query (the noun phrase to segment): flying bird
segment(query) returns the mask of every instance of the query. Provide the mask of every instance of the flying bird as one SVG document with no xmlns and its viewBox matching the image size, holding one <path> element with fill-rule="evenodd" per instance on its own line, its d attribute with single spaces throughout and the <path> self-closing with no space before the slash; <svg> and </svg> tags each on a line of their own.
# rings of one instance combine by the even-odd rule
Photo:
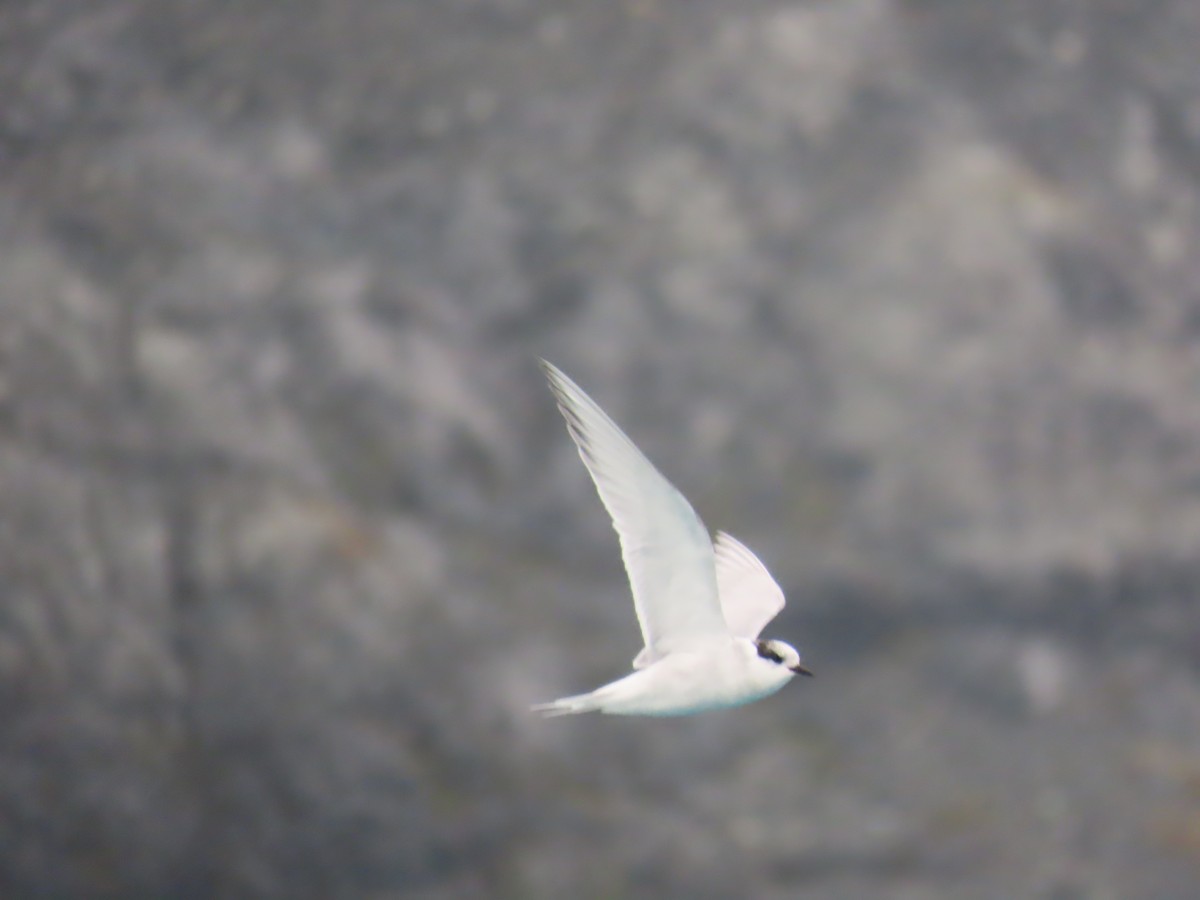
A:
<svg viewBox="0 0 1200 900">
<path fill-rule="evenodd" d="M 742 705 L 773 694 L 797 674 L 812 676 L 795 648 L 783 641 L 758 639 L 762 629 L 785 605 L 784 594 L 761 561 L 742 543 L 723 531 L 713 538 L 686 498 L 665 478 L 603 410 L 556 366 L 540 361 L 582 459 L 617 532 L 645 645 L 633 661 L 634 672 L 592 691 L 532 707 L 549 716 L 596 711 L 618 715 L 678 716 Z"/>
</svg>

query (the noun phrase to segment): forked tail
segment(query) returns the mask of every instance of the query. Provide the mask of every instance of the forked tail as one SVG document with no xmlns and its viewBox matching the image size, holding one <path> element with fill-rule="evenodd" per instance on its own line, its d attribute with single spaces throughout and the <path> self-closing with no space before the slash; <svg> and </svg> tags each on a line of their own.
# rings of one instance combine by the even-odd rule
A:
<svg viewBox="0 0 1200 900">
<path fill-rule="evenodd" d="M 576 695 L 563 698 L 547 703 L 531 706 L 532 711 L 541 713 L 546 717 L 550 717 L 577 714 L 600 710 L 600 704 L 592 693 Z"/>
</svg>

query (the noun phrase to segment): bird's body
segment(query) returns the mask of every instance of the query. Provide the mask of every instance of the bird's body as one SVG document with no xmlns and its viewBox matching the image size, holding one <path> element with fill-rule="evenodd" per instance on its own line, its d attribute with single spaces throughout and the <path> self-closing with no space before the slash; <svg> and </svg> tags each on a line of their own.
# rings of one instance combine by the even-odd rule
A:
<svg viewBox="0 0 1200 900">
<path fill-rule="evenodd" d="M 656 716 L 683 715 L 745 704 L 776 692 L 797 673 L 809 675 L 796 649 L 781 641 L 756 639 L 760 629 L 784 607 L 784 595 L 761 562 L 740 542 L 721 531 L 714 542 L 687 500 L 657 470 L 596 403 L 555 366 L 541 362 L 575 442 L 618 533 L 646 646 L 633 661 L 635 672 L 586 694 L 567 697 L 534 708 L 550 716 L 595 711 L 613 714 Z"/>
<path fill-rule="evenodd" d="M 563 698 L 536 708 L 549 715 L 597 711 L 612 714 L 655 716 L 685 715 L 736 706 L 757 700 L 776 692 L 794 676 L 783 666 L 760 657 L 752 640 L 730 636 L 696 639 L 693 645 L 669 654 L 657 662 L 586 694 Z"/>
</svg>

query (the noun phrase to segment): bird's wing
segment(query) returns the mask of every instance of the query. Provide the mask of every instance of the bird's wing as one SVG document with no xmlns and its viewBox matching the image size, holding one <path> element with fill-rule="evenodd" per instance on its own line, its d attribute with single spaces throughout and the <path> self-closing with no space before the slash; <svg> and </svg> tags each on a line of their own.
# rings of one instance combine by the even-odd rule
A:
<svg viewBox="0 0 1200 900">
<path fill-rule="evenodd" d="M 785 604 L 784 593 L 763 564 L 745 545 L 724 531 L 718 532 L 714 545 L 719 602 L 729 629 L 735 635 L 752 639 L 756 638 L 766 624 L 782 610 Z"/>
<path fill-rule="evenodd" d="M 556 367 L 543 360 L 542 365 L 580 454 L 611 517 L 619 539 L 646 648 L 635 658 L 634 666 L 639 669 L 666 654 L 683 639 L 728 633 L 718 598 L 713 549 L 707 530 L 684 496 L 665 479 L 633 443 L 587 394 Z"/>
</svg>

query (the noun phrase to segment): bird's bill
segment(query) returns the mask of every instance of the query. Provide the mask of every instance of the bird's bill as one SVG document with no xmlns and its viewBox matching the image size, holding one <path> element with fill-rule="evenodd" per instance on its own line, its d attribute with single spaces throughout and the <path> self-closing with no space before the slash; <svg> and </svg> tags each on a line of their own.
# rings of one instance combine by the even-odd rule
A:
<svg viewBox="0 0 1200 900">
<path fill-rule="evenodd" d="M 814 673 L 810 670 L 800 664 L 795 665 L 788 668 L 794 673 L 810 677 L 814 677 Z"/>
</svg>

